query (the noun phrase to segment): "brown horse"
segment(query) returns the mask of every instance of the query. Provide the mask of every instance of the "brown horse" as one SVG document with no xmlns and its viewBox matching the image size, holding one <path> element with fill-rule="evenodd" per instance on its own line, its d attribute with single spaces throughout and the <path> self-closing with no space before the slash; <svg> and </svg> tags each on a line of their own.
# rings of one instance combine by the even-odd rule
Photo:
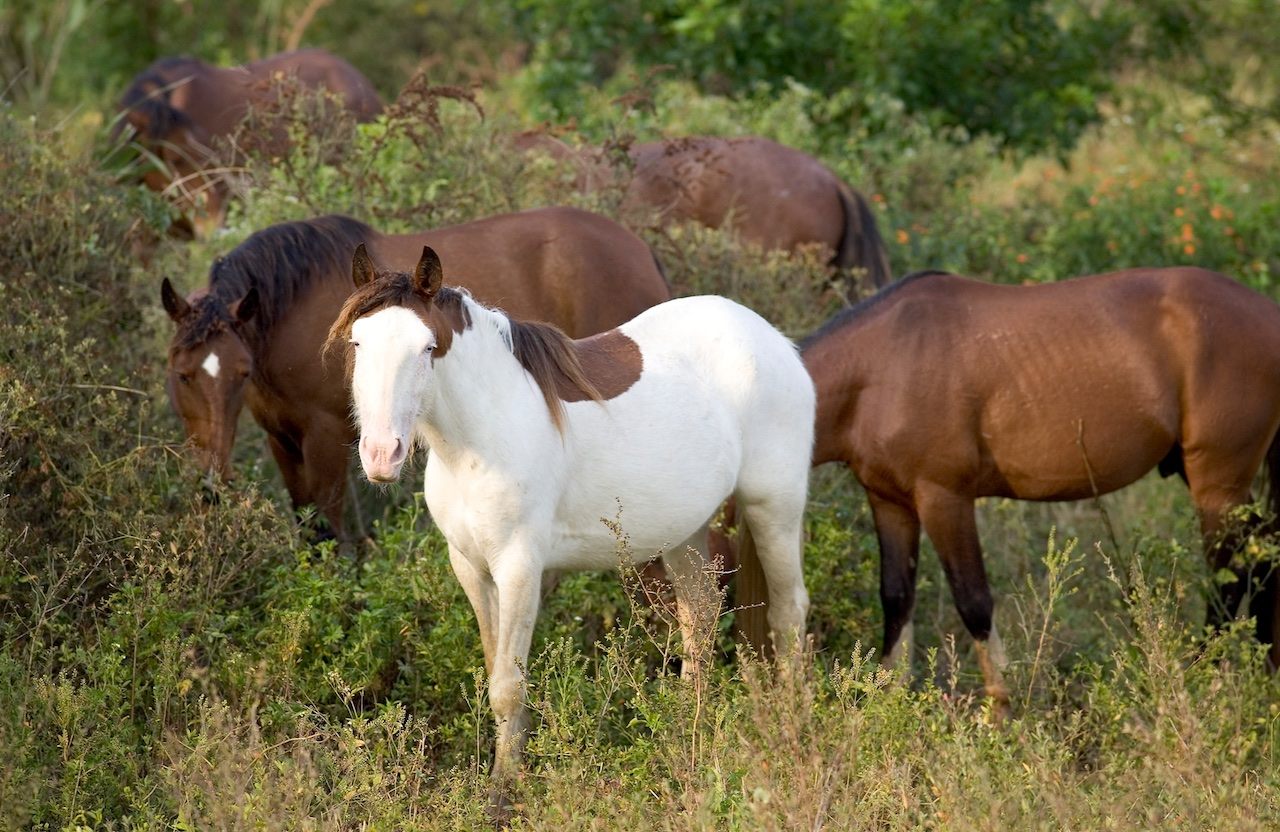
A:
<svg viewBox="0 0 1280 832">
<path fill-rule="evenodd" d="M 656 212 L 661 220 L 673 222 L 693 221 L 714 229 L 728 225 L 744 240 L 767 250 L 794 251 L 801 246 L 818 243 L 833 252 L 830 264 L 837 269 L 863 269 L 872 286 L 881 287 L 892 279 L 887 253 L 871 210 L 865 199 L 819 161 L 802 152 L 764 138 L 687 137 L 633 145 L 629 151 L 633 169 L 626 185 L 623 213 Z M 576 164 L 578 185 L 584 189 L 600 188 L 616 176 L 599 151 L 575 149 L 554 137 L 532 131 L 513 138 L 517 149 L 539 151 L 559 161 Z"/>
<path fill-rule="evenodd" d="M 306 49 L 277 55 L 232 68 L 216 67 L 191 57 L 167 57 L 156 61 L 134 79 L 120 101 L 124 122 L 132 127 L 142 143 L 168 170 L 148 173 L 143 182 L 156 191 L 172 190 L 185 195 L 196 226 L 204 232 L 222 223 L 228 189 L 225 178 L 212 171 L 239 158 L 236 152 L 227 153 L 218 143 L 233 136 L 251 109 L 270 105 L 279 98 L 282 80 L 289 79 L 305 90 L 328 90 L 358 121 L 372 120 L 381 110 L 381 101 L 369 81 L 345 60 L 321 49 Z M 260 139 L 263 151 L 278 154 L 286 150 L 287 138 L 282 130 Z"/>
<path fill-rule="evenodd" d="M 1280 484 L 1280 307 L 1225 276 L 1192 267 L 1127 271 L 1036 286 L 993 285 L 942 273 L 915 274 L 837 316 L 803 344 L 803 356 L 819 392 L 814 463 L 844 461 L 866 489 L 881 549 L 881 596 L 885 615 L 884 656 L 891 663 L 909 650 L 920 530 L 927 532 L 938 553 L 960 615 L 977 643 L 987 690 L 1003 711 L 1008 701 L 1000 670 L 1004 662 L 975 523 L 974 500 L 987 496 L 1043 501 L 1087 499 L 1125 487 L 1156 466 L 1166 476 L 1177 473 L 1187 482 L 1201 521 L 1207 559 L 1217 569 L 1228 565 L 1240 541 L 1225 519 L 1230 509 L 1249 502 L 1252 480 L 1265 458 L 1273 484 Z M 1278 660 L 1273 579 L 1251 601 L 1259 637 Z M 1238 569 L 1238 580 L 1224 589 L 1215 623 L 1238 607 L 1251 577 Z M 1280 489 L 1271 488 L 1272 509 L 1280 508 Z"/>
<path fill-rule="evenodd" d="M 500 305 L 516 316 L 554 323 L 575 339 L 605 331 L 670 298 L 670 289 L 649 247 L 632 233 L 606 218 L 576 209 L 547 207 L 414 234 L 384 235 L 355 220 L 337 215 L 276 225 L 258 232 L 212 266 L 208 287 L 185 301 L 165 278 L 160 289 L 163 305 L 178 327 L 169 349 L 168 392 L 205 469 L 224 478 L 230 474 L 230 457 L 239 413 L 244 403 L 265 431 L 295 508 L 315 503 L 339 538 L 346 539 L 343 512 L 349 447 L 354 439 L 342 369 L 322 360 L 320 350 L 329 328 L 352 291 L 351 254 L 364 242 L 375 261 L 386 268 L 410 270 L 427 244 L 451 262 L 451 278 L 485 304 Z"/>
</svg>

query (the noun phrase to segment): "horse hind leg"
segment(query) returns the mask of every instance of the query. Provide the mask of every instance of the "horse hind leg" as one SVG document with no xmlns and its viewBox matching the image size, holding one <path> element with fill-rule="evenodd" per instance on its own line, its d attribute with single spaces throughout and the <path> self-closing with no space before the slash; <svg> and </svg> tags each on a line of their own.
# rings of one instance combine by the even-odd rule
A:
<svg viewBox="0 0 1280 832">
<path fill-rule="evenodd" d="M 1241 603 L 1249 593 L 1253 570 L 1232 563 L 1243 547 L 1250 531 L 1258 529 L 1261 522 L 1259 517 L 1233 518 L 1231 511 L 1250 502 L 1253 473 L 1259 467 L 1255 461 L 1240 462 L 1222 458 L 1218 455 L 1201 452 L 1186 455 L 1186 470 L 1189 489 L 1200 520 L 1205 559 L 1215 576 L 1225 568 L 1235 573 L 1235 579 L 1222 584 L 1209 603 L 1207 623 L 1212 629 L 1218 629 L 1235 616 Z"/>
<path fill-rule="evenodd" d="M 742 512 L 744 524 L 741 534 L 750 535 L 752 541 L 742 541 L 740 554 L 744 562 L 753 545 L 766 583 L 768 597 L 767 618 L 776 650 L 785 655 L 798 647 L 805 634 L 805 624 L 809 607 L 809 597 L 804 583 L 802 556 L 804 493 L 803 488 L 796 494 L 775 494 L 762 498 L 738 493 L 738 508 Z"/>
<path fill-rule="evenodd" d="M 707 546 L 708 530 L 706 525 L 684 543 L 663 554 L 663 561 L 671 578 L 676 598 L 677 619 L 681 630 L 684 652 L 681 675 L 684 679 L 696 680 L 700 678 L 713 646 L 720 607 L 717 576 L 708 569 Z"/>
<path fill-rule="evenodd" d="M 1267 516 L 1252 513 L 1246 518 L 1231 518 L 1232 510 L 1251 501 L 1251 487 L 1253 476 L 1261 461 L 1246 453 L 1228 461 L 1202 453 L 1188 460 L 1188 480 L 1193 501 L 1200 516 L 1206 559 L 1215 575 L 1223 569 L 1230 569 L 1237 577 L 1221 586 L 1216 596 L 1210 601 L 1207 622 L 1214 630 L 1235 616 L 1241 603 L 1247 598 L 1249 614 L 1255 619 L 1255 633 L 1260 643 L 1269 645 L 1268 661 L 1273 669 L 1280 665 L 1280 576 L 1277 564 L 1272 561 L 1242 565 L 1233 562 L 1244 546 L 1249 534 L 1275 535 L 1280 528 L 1280 435 L 1275 435 L 1263 454 L 1269 477 Z"/>
<path fill-rule="evenodd" d="M 873 514 L 881 556 L 881 598 L 884 617 L 884 642 L 881 662 L 889 667 L 898 669 L 904 678 L 909 676 L 913 635 L 912 618 L 914 614 L 920 529 L 920 522 L 914 510 L 868 492 L 868 499 Z"/>
<path fill-rule="evenodd" d="M 974 640 L 987 694 L 994 704 L 996 720 L 1002 720 L 1010 714 L 1009 692 L 1003 674 L 1008 662 L 994 620 L 994 603 L 985 571 L 978 535 L 972 498 L 935 487 L 920 487 L 916 492 L 920 519 L 940 558 L 959 614 Z"/>
</svg>

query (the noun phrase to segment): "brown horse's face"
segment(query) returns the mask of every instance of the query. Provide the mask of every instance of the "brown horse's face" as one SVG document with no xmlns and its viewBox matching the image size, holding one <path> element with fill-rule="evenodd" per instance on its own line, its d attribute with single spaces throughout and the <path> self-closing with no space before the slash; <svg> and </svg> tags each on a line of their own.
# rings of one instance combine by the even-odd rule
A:
<svg viewBox="0 0 1280 832">
<path fill-rule="evenodd" d="M 225 309 L 225 314 L 209 316 L 219 302 L 209 295 L 193 304 L 178 297 L 166 278 L 162 288 L 162 300 L 178 328 L 169 356 L 166 388 L 173 408 L 182 421 L 189 441 L 194 448 L 203 469 L 225 481 L 232 478 L 230 459 L 239 415 L 253 369 L 253 355 L 236 330 L 239 324 L 246 322 L 256 310 L 256 292 Z M 230 321 L 231 325 L 215 326 L 205 339 L 184 338 L 184 327 L 198 326 L 211 319 Z"/>
<path fill-rule="evenodd" d="M 201 467 L 224 480 L 231 479 L 230 457 L 239 414 L 244 402 L 245 391 L 252 369 L 252 356 L 243 342 L 234 333 L 224 332 L 193 349 L 177 351 L 171 354 L 168 369 L 167 388 L 172 406 L 183 422 L 186 433 L 200 459 Z"/>
</svg>

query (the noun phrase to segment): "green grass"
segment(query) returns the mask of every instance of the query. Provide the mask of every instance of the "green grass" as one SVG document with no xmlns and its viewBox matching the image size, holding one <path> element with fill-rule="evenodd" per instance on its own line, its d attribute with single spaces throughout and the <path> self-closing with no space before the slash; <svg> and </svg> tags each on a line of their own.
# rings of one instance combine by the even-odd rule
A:
<svg viewBox="0 0 1280 832">
<path fill-rule="evenodd" d="M 0 827 L 49 829 L 452 829 L 484 826 L 491 733 L 475 620 L 449 570 L 444 546 L 410 487 L 366 501 L 379 541 L 359 561 L 299 540 L 258 430 L 246 424 L 237 454 L 241 483 L 206 505 L 180 452 L 180 429 L 163 398 L 163 358 L 170 325 L 155 301 L 161 275 L 174 275 L 185 289 L 203 282 L 210 260 L 265 224 L 328 210 L 350 212 L 390 230 L 421 228 L 559 200 L 613 211 L 617 194 L 575 195 L 568 172 L 506 154 L 498 138 L 517 124 L 519 84 L 487 92 L 483 121 L 468 104 L 443 104 L 439 131 L 393 120 L 300 146 L 290 166 L 261 162 L 249 167 L 251 189 L 221 237 L 186 245 L 162 239 L 167 209 L 145 193 L 114 183 L 80 141 L 84 125 L 0 119 L 0 185 L 6 193 L 0 252 L 0 762 Z M 876 541 L 863 495 L 846 471 L 816 470 L 805 531 L 812 649 L 796 664 L 776 669 L 733 658 L 728 618 L 719 621 L 717 663 L 701 688 L 678 678 L 670 622 L 660 610 L 637 607 L 617 574 L 570 575 L 546 598 L 529 670 L 535 728 L 517 793 L 517 826 L 532 829 L 987 829 L 1267 829 L 1280 824 L 1280 693 L 1244 623 L 1209 638 L 1202 628 L 1207 575 L 1185 489 L 1153 475 L 1099 503 L 1051 505 L 984 500 L 978 516 L 1008 653 L 1015 719 L 993 726 L 981 697 L 977 665 L 930 547 L 923 549 L 913 678 L 893 680 L 875 662 L 880 632 Z M 1047 280 L 1117 266 L 1186 262 L 1181 216 L 1192 212 L 1198 263 L 1225 270 L 1268 293 L 1276 266 L 1276 178 L 1247 173 L 1235 160 L 1256 153 L 1257 140 L 1201 131 L 1191 143 L 1170 128 L 1173 117 L 1137 127 L 1116 119 L 1089 136 L 1068 169 L 1052 158 L 1002 159 L 983 140 L 958 145 L 904 120 L 897 138 L 865 135 L 828 161 L 875 200 L 899 271 L 940 265 L 1002 281 Z M 798 337 L 826 319 L 842 302 L 813 261 L 760 257 L 721 233 L 689 228 L 648 234 L 680 291 L 729 293 Z M 661 86 L 651 120 L 601 109 L 617 134 L 665 123 L 693 130 L 760 131 L 815 149 L 790 92 L 762 111 L 672 85 Z M 1231 211 L 1234 234 L 1208 240 L 1215 205 Z M 348 139 L 350 148 L 334 157 L 325 143 Z"/>
</svg>

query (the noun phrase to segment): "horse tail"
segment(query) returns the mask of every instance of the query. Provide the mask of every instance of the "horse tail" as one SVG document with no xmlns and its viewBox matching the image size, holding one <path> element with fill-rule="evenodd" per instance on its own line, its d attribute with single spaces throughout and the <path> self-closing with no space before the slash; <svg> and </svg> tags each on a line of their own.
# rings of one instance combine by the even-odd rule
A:
<svg viewBox="0 0 1280 832">
<path fill-rule="evenodd" d="M 1270 644 L 1269 662 L 1273 669 L 1280 667 L 1280 561 L 1261 565 L 1265 572 L 1261 587 L 1251 599 L 1250 610 L 1256 621 L 1256 634 L 1261 643 Z M 1273 535 L 1280 532 L 1280 430 L 1272 439 L 1266 456 L 1268 500 L 1269 515 L 1266 520 L 1266 530 Z"/>
<path fill-rule="evenodd" d="M 662 279 L 668 290 L 669 295 L 672 291 L 672 285 L 665 269 L 655 250 L 650 246 L 649 248 L 652 259 L 656 269 L 659 275 Z"/>
<path fill-rule="evenodd" d="M 838 269 L 863 268 L 875 288 L 881 288 L 893 280 L 887 250 L 881 237 L 871 208 L 861 194 L 837 180 L 837 191 L 844 217 L 844 225 L 832 264 Z"/>
<path fill-rule="evenodd" d="M 767 584 L 756 546 L 744 513 L 739 513 L 737 520 L 738 531 L 736 585 L 734 597 L 735 623 L 737 641 L 740 646 L 750 647 L 760 658 L 768 658 L 773 654 L 767 617 Z M 726 520 L 730 519 L 735 507 L 732 501 L 726 509 Z"/>
</svg>

